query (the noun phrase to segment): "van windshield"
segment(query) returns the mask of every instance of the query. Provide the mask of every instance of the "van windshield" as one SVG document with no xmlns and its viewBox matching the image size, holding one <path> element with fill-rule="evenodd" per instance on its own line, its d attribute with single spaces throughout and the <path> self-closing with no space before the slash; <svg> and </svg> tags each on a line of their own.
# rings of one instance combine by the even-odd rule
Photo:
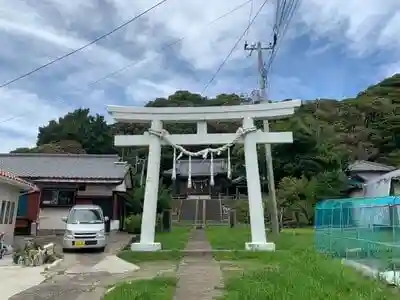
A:
<svg viewBox="0 0 400 300">
<path fill-rule="evenodd" d="M 71 224 L 94 224 L 103 223 L 102 212 L 98 209 L 73 209 L 70 213 L 68 219 L 68 223 Z"/>
</svg>

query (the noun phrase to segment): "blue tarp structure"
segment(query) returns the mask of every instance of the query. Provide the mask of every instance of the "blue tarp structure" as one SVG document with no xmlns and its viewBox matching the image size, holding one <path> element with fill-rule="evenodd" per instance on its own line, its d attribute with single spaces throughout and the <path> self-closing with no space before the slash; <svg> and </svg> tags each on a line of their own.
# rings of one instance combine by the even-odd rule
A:
<svg viewBox="0 0 400 300">
<path fill-rule="evenodd" d="M 318 251 L 340 257 L 356 256 L 360 258 L 389 259 L 400 259 L 400 197 L 389 196 L 387 197 L 363 198 L 329 199 L 319 202 L 316 206 L 315 218 L 316 246 Z"/>
</svg>

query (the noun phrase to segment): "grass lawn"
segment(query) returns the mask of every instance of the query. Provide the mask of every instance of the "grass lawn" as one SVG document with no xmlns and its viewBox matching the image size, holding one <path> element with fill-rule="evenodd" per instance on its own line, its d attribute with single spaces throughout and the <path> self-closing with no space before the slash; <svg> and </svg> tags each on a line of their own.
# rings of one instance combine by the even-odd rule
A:
<svg viewBox="0 0 400 300">
<path fill-rule="evenodd" d="M 114 289 L 105 295 L 104 300 L 172 300 L 173 298 L 177 282 L 175 278 L 167 278 L 159 277 L 151 280 L 140 280 L 117 284 Z"/>
<path fill-rule="evenodd" d="M 162 246 L 162 250 L 171 250 L 169 251 L 147 252 L 134 252 L 130 250 L 123 250 L 119 252 L 118 257 L 132 263 L 138 263 L 146 261 L 163 260 L 180 260 L 183 254 L 178 250 L 183 250 L 185 247 L 188 240 L 189 234 L 191 227 L 176 226 L 172 228 L 171 232 L 166 232 L 156 233 L 155 241 L 160 242 Z"/>
<path fill-rule="evenodd" d="M 388 287 L 383 283 L 362 277 L 359 273 L 352 269 L 342 265 L 340 261 L 318 254 L 314 250 L 314 232 L 310 229 L 301 229 L 299 230 L 286 230 L 278 238 L 272 239 L 276 243 L 277 251 L 272 253 L 264 252 L 239 252 L 225 253 L 215 252 L 215 258 L 220 261 L 224 271 L 226 292 L 222 300 L 269 300 L 307 300 L 311 299 L 338 300 L 348 300 L 363 299 L 367 300 L 398 299 L 400 294 L 394 289 Z M 226 249 L 243 250 L 245 242 L 250 241 L 250 227 L 242 227 L 230 228 L 224 227 L 208 227 L 207 235 L 214 249 Z M 229 264 L 230 268 L 223 267 Z M 232 264 L 238 269 L 232 268 Z"/>
</svg>

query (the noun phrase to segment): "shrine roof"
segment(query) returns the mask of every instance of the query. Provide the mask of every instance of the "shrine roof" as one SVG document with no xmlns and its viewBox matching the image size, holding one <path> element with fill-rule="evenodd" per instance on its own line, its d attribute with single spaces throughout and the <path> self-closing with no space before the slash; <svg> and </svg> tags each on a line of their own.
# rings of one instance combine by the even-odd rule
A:
<svg viewBox="0 0 400 300">
<path fill-rule="evenodd" d="M 202 160 L 204 159 L 192 159 L 191 173 L 193 177 L 198 176 L 210 176 L 210 159 Z M 176 164 L 176 175 L 183 177 L 188 177 L 188 172 L 189 160 L 178 160 Z M 227 160 L 223 158 L 214 159 L 214 174 L 218 174 L 227 173 Z M 164 172 L 165 175 L 172 175 L 172 169 L 171 169 Z"/>
</svg>

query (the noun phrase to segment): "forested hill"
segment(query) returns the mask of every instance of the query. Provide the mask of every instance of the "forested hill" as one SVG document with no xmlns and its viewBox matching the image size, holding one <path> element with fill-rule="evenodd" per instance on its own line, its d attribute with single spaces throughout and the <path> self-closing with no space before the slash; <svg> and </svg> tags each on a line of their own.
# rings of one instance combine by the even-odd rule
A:
<svg viewBox="0 0 400 300">
<path fill-rule="evenodd" d="M 290 130 L 294 131 L 295 141 L 293 145 L 285 145 L 275 146 L 275 158 L 278 162 L 277 167 L 282 165 L 282 175 L 287 175 L 304 171 L 313 173 L 315 169 L 320 169 L 319 164 L 324 170 L 327 165 L 345 163 L 349 160 L 362 159 L 382 162 L 400 167 L 400 74 L 397 74 L 359 93 L 355 98 L 338 101 L 330 99 L 320 99 L 306 102 L 290 119 L 277 121 L 272 124 L 274 130 Z M 105 124 L 104 117 L 99 115 L 91 116 L 88 109 L 79 109 L 57 120 L 50 121 L 48 125 L 39 128 L 37 147 L 33 149 L 21 148 L 13 152 L 58 152 L 87 153 L 115 153 L 112 144 L 112 134 L 117 133 L 141 133 L 145 128 L 119 124 L 109 126 Z M 233 105 L 242 103 L 244 99 L 236 95 L 228 94 L 219 95 L 213 99 L 205 99 L 199 95 L 184 91 L 177 91 L 174 95 L 164 98 L 159 98 L 149 102 L 146 106 L 193 106 L 216 105 Z M 213 124 L 216 131 L 234 131 L 237 125 L 223 124 Z M 171 129 L 177 131 L 191 132 L 195 128 L 188 126 Z"/>
<path fill-rule="evenodd" d="M 308 133 L 315 135 L 323 144 L 323 140 L 335 147 L 343 148 L 342 151 L 348 154 L 350 159 L 362 159 L 382 162 L 396 166 L 400 166 L 400 73 L 384 80 L 378 84 L 370 87 L 364 91 L 359 93 L 356 98 L 341 101 L 329 100 L 322 100 L 309 102 L 301 108 L 293 119 L 300 119 L 304 126 L 300 131 L 307 132 L 307 127 L 314 124 L 313 132 L 308 131 Z"/>
<path fill-rule="evenodd" d="M 278 199 L 280 207 L 288 207 L 300 213 L 311 224 L 313 216 L 313 206 L 319 199 L 341 196 L 347 185 L 346 168 L 350 161 L 360 159 L 380 162 L 395 166 L 400 166 L 400 73 L 359 93 L 355 98 L 338 101 L 330 99 L 320 99 L 306 102 L 291 118 L 271 122 L 272 130 L 279 131 L 292 131 L 294 135 L 294 144 L 273 145 L 273 155 L 275 178 L 278 185 Z M 102 115 L 90 115 L 89 109 L 78 109 L 57 120 L 53 120 L 39 129 L 37 147 L 32 149 L 24 148 L 17 149 L 13 152 L 85 153 L 118 153 L 131 163 L 136 155 L 143 157 L 147 156 L 147 149 L 114 149 L 113 144 L 113 134 L 142 134 L 146 128 L 137 125 L 121 124 L 107 125 Z M 238 95 L 222 94 L 213 99 L 207 99 L 187 91 L 178 91 L 167 98 L 159 98 L 146 104 L 151 107 L 174 106 L 236 105 L 246 101 Z M 235 176 L 244 175 L 244 160 L 242 146 L 236 145 L 232 152 Z M 224 123 L 213 123 L 208 130 L 212 132 L 234 132 L 240 124 Z M 167 129 L 173 133 L 194 133 L 195 126 L 172 124 Z M 162 169 L 169 169 L 172 165 L 172 149 L 164 147 L 162 157 Z M 265 174 L 264 147 L 259 147 L 260 173 Z M 267 191 L 267 185 L 264 180 L 263 187 Z"/>
</svg>

